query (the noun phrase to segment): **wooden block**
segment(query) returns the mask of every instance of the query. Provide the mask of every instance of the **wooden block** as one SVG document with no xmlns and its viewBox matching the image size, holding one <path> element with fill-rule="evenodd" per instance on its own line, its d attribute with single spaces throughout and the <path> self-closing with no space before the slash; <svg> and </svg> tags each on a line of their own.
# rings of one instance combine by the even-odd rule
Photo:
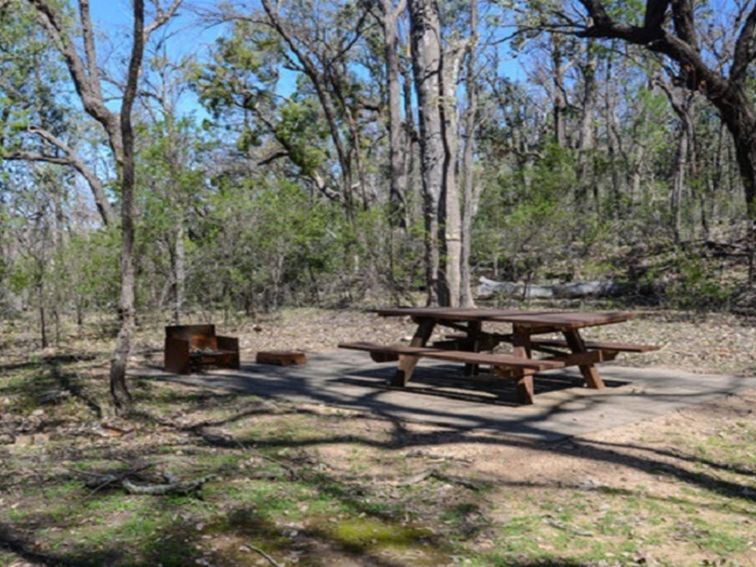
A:
<svg viewBox="0 0 756 567">
<path fill-rule="evenodd" d="M 256 355 L 256 362 L 259 364 L 267 364 L 283 366 L 298 365 L 302 365 L 306 363 L 306 356 L 304 352 L 296 351 L 259 351 Z"/>
</svg>

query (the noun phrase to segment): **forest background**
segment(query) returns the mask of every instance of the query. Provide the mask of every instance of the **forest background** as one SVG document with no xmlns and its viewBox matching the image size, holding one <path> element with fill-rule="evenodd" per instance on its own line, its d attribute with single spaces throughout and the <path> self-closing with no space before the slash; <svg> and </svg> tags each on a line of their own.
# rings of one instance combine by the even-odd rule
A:
<svg viewBox="0 0 756 567">
<path fill-rule="evenodd" d="M 0 6 L 0 313 L 9 320 L 34 317 L 42 347 L 59 341 L 66 320 L 82 328 L 91 321 L 118 335 L 111 377 L 117 406 L 129 404 L 123 380 L 134 324 L 252 316 L 287 305 L 343 306 L 387 303 L 474 304 L 477 277 L 528 283 L 612 281 L 624 290 L 618 301 L 687 308 L 753 312 L 756 133 L 754 73 L 756 7 L 753 2 L 559 2 L 387 0 L 373 1 L 263 0 L 259 3 L 137 2 L 130 4 L 5 0 Z"/>
</svg>

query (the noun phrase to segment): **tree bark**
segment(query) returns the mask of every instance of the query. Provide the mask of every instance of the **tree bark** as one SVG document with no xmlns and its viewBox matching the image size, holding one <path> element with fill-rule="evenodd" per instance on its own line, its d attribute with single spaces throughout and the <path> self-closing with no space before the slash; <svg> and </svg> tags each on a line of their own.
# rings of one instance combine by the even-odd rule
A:
<svg viewBox="0 0 756 567">
<path fill-rule="evenodd" d="M 472 291 L 471 258 L 472 226 L 478 207 L 479 191 L 475 186 L 474 165 L 474 149 L 476 128 L 478 95 L 475 65 L 477 55 L 478 37 L 477 27 L 478 23 L 477 0 L 470 0 L 470 35 L 467 46 L 466 77 L 465 86 L 467 102 L 464 118 L 465 143 L 462 160 L 463 182 L 463 201 L 461 267 L 461 295 L 460 302 L 463 307 L 475 307 Z"/>
<path fill-rule="evenodd" d="M 442 115 L 440 109 L 442 92 L 441 88 L 443 68 L 438 6 L 434 0 L 409 0 L 412 54 L 415 88 L 417 93 L 420 137 L 420 164 L 423 192 L 425 227 L 425 255 L 428 305 L 448 305 L 448 291 L 440 269 L 439 232 L 440 199 L 444 180 L 446 153 L 445 148 Z"/>
<path fill-rule="evenodd" d="M 185 271 L 185 253 L 184 232 L 183 219 L 177 224 L 174 247 L 174 282 L 175 286 L 174 303 L 174 320 L 175 324 L 179 324 L 182 316 L 185 300 L 185 282 L 186 278 Z"/>
<path fill-rule="evenodd" d="M 659 80 L 658 84 L 665 93 L 673 110 L 680 120 L 678 144 L 676 150 L 674 164 L 672 190 L 670 194 L 670 211 L 672 218 L 673 237 L 679 244 L 682 240 L 682 223 L 683 201 L 686 185 L 686 179 L 689 166 L 689 158 L 692 148 L 694 132 L 694 93 L 690 91 L 683 92 L 671 85 Z"/>
<path fill-rule="evenodd" d="M 611 168 L 611 188 L 610 192 L 613 205 L 613 214 L 615 218 L 623 217 L 622 202 L 622 182 L 617 161 L 619 156 L 620 146 L 619 137 L 617 133 L 618 128 L 616 112 L 616 103 L 610 80 L 612 71 L 611 53 L 606 66 L 606 86 L 604 110 L 607 130 L 607 151 Z M 629 200 L 633 204 L 638 195 L 640 182 L 640 176 L 636 175 L 637 181 L 630 184 Z"/>
<path fill-rule="evenodd" d="M 599 213 L 600 205 L 598 191 L 598 185 L 593 178 L 593 163 L 594 157 L 592 152 L 594 145 L 594 112 L 596 83 L 595 79 L 596 65 L 595 49 L 592 41 L 587 44 L 585 51 L 585 60 L 580 67 L 583 75 L 583 85 L 582 110 L 578 134 L 578 178 L 577 182 L 578 192 L 576 199 L 579 204 L 584 203 L 590 187 L 594 192 L 595 209 Z"/>
<path fill-rule="evenodd" d="M 401 110 L 402 98 L 399 77 L 399 46 L 397 20 L 406 7 L 406 1 L 402 0 L 395 6 L 391 0 L 382 0 L 383 16 L 383 27 L 385 46 L 385 59 L 389 114 L 388 118 L 389 140 L 389 175 L 390 179 L 389 196 L 389 219 L 391 226 L 407 229 L 406 198 L 405 194 L 406 186 L 405 153 L 408 145 L 402 130 Z"/>
<path fill-rule="evenodd" d="M 441 113 L 444 148 L 444 158 L 442 192 L 440 197 L 441 209 L 439 224 L 441 231 L 439 238 L 442 245 L 442 256 L 444 260 L 444 271 L 442 280 L 445 284 L 445 300 L 443 304 L 454 307 L 459 306 L 461 295 L 462 222 L 460 204 L 460 194 L 457 179 L 458 131 L 456 96 L 457 80 L 464 50 L 462 46 L 455 46 L 442 55 L 441 88 L 442 96 L 440 108 Z"/>
<path fill-rule="evenodd" d="M 554 137 L 556 144 L 560 147 L 566 147 L 567 143 L 565 120 L 565 113 L 567 105 L 563 80 L 562 55 L 560 42 L 562 38 L 556 34 L 552 34 L 551 37 L 552 77 L 554 88 L 553 115 Z"/>
<path fill-rule="evenodd" d="M 120 127 L 123 155 L 121 167 L 121 224 L 122 240 L 121 263 L 121 290 L 120 307 L 121 325 L 117 338 L 110 369 L 110 391 L 118 414 L 127 414 L 131 411 L 132 399 L 126 384 L 126 371 L 131 348 L 131 341 L 135 320 L 135 278 L 133 253 L 134 241 L 134 219 L 135 215 L 134 192 L 135 187 L 134 138 L 132 123 L 132 112 L 144 51 L 144 0 L 134 0 L 133 9 L 134 18 L 133 31 L 133 42 L 126 83 L 120 115 Z"/>
</svg>

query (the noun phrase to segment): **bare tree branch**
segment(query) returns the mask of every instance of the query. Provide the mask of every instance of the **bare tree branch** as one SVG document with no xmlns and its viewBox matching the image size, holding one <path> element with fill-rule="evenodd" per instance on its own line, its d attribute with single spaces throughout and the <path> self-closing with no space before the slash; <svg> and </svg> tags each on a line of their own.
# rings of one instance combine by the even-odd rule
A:
<svg viewBox="0 0 756 567">
<path fill-rule="evenodd" d="M 101 95 L 99 84 L 96 88 L 93 83 L 97 78 L 88 75 L 74 43 L 49 0 L 27 0 L 35 10 L 39 21 L 53 41 L 63 57 L 77 93 L 86 112 L 102 125 L 108 134 L 109 142 L 118 162 L 122 154 L 122 144 L 118 134 L 119 124 L 118 116 L 112 113 L 106 106 Z"/>
<path fill-rule="evenodd" d="M 86 59 L 89 83 L 96 97 L 102 99 L 101 86 L 100 86 L 96 52 L 94 40 L 94 33 L 91 20 L 89 0 L 79 0 L 79 6 L 80 18 L 82 26 L 82 33 Z"/>
<path fill-rule="evenodd" d="M 161 8 L 159 2 L 155 2 L 157 13 L 154 21 L 145 27 L 144 32 L 144 38 L 145 44 L 152 33 L 167 23 L 175 14 L 184 0 L 173 0 L 169 7 L 163 11 Z"/>
<path fill-rule="evenodd" d="M 736 42 L 732 67 L 730 71 L 730 80 L 741 84 L 745 79 L 748 66 L 756 56 L 756 47 L 754 47 L 754 40 L 756 33 L 756 5 L 749 14 Z"/>
<path fill-rule="evenodd" d="M 104 224 L 108 225 L 112 223 L 114 219 L 114 213 L 107 197 L 103 184 L 90 168 L 83 162 L 72 148 L 56 136 L 44 128 L 33 126 L 28 131 L 37 135 L 44 140 L 61 150 L 65 156 L 65 163 L 71 166 L 84 177 L 89 185 L 94 197 L 96 206 Z"/>
</svg>

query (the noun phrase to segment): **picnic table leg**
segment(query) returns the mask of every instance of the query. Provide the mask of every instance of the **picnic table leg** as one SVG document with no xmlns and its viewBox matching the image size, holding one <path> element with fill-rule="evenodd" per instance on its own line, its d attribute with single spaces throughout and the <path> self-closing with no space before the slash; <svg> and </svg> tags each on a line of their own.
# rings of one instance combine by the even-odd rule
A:
<svg viewBox="0 0 756 567">
<path fill-rule="evenodd" d="M 520 403 L 529 405 L 534 403 L 534 378 L 535 371 L 531 369 L 518 369 L 515 372 L 517 398 Z M 522 358 L 529 358 L 531 355 L 530 340 L 530 336 L 527 329 L 518 325 L 513 325 L 513 332 L 512 340 L 513 348 L 513 355 Z"/>
<path fill-rule="evenodd" d="M 467 330 L 467 336 L 471 346 L 471 350 L 474 352 L 480 352 L 480 335 L 482 328 L 482 323 L 479 321 L 470 321 Z M 464 376 L 479 375 L 479 364 L 465 364 L 464 372 Z"/>
<path fill-rule="evenodd" d="M 494 373 L 502 378 L 515 379 L 516 391 L 516 398 L 519 403 L 526 405 L 532 405 L 534 402 L 534 377 L 535 371 L 531 369 L 514 369 L 503 367 L 494 367 Z"/>
<path fill-rule="evenodd" d="M 404 387 L 408 383 L 419 358 L 415 356 L 405 355 L 399 355 L 399 361 L 398 368 L 392 380 L 392 386 Z M 435 320 L 430 318 L 423 318 L 418 321 L 418 327 L 410 343 L 410 346 L 419 347 L 425 346 L 432 334 L 435 324 Z"/>
<path fill-rule="evenodd" d="M 594 364 L 589 364 L 579 366 L 581 372 L 589 388 L 596 389 L 603 389 L 605 385 Z M 584 342 L 582 338 L 577 330 L 565 330 L 563 333 L 568 345 L 573 353 L 582 353 L 587 352 Z"/>
</svg>

